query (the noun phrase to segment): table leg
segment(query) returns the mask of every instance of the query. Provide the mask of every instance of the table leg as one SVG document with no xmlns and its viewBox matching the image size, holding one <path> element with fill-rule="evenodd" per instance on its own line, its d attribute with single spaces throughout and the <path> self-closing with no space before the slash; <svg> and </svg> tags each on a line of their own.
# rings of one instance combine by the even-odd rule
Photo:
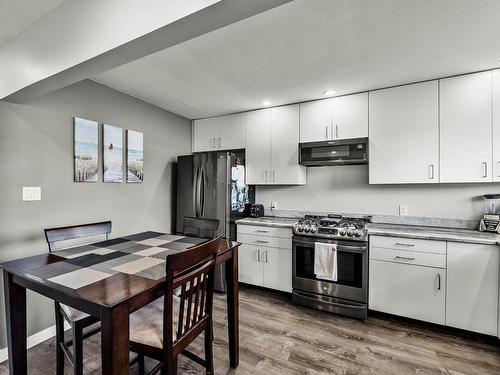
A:
<svg viewBox="0 0 500 375">
<path fill-rule="evenodd" d="M 102 368 L 102 374 L 109 375 L 119 375 L 128 373 L 129 355 L 129 311 L 126 303 L 112 308 L 101 308 L 101 346 Z"/>
<path fill-rule="evenodd" d="M 13 275 L 3 270 L 4 278 L 4 286 L 5 304 L 7 328 L 7 339 L 10 375 L 23 375 L 27 374 L 27 334 L 26 311 L 26 289 L 13 281 Z"/>
<path fill-rule="evenodd" d="M 226 271 L 227 293 L 227 303 L 228 325 L 229 352 L 230 360 L 230 366 L 235 369 L 239 363 L 239 299 L 238 272 L 238 247 L 235 247 L 232 251 L 232 257 L 226 261 L 225 269 Z"/>
</svg>

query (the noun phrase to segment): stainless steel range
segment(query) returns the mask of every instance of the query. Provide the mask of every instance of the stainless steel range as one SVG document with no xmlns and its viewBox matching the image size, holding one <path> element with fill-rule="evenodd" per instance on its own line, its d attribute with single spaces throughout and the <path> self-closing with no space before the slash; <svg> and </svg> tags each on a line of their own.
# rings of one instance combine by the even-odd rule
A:
<svg viewBox="0 0 500 375">
<path fill-rule="evenodd" d="M 292 298 L 295 303 L 309 307 L 336 313 L 360 319 L 366 319 L 367 315 L 368 283 L 368 244 L 367 225 L 368 217 L 344 217 L 334 214 L 326 216 L 316 216 L 308 215 L 293 225 L 293 287 Z M 314 270 L 315 246 L 316 242 L 332 244 L 336 244 L 337 256 L 337 281 L 331 281 L 317 278 Z"/>
</svg>

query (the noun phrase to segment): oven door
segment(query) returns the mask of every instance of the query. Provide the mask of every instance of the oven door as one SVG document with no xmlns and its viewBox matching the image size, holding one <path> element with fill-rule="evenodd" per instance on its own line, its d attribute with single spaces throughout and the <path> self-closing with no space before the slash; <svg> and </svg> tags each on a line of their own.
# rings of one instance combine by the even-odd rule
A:
<svg viewBox="0 0 500 375">
<path fill-rule="evenodd" d="M 367 303 L 367 289 L 368 247 L 366 242 L 342 241 L 323 239 L 317 242 L 337 244 L 337 282 L 317 279 L 314 273 L 314 259 L 315 239 L 294 236 L 293 241 L 293 288 L 299 290 L 363 303 Z"/>
</svg>

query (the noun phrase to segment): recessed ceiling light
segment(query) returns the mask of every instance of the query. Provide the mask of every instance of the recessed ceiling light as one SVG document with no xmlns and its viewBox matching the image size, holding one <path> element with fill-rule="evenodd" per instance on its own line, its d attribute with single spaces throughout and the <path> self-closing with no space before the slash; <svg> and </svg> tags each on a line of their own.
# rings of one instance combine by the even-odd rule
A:
<svg viewBox="0 0 500 375">
<path fill-rule="evenodd" d="M 271 102 L 268 100 L 264 100 L 262 103 L 262 105 L 267 106 L 271 105 Z"/>
<path fill-rule="evenodd" d="M 326 90 L 323 93 L 324 96 L 330 96 L 336 94 L 336 90 L 330 89 Z"/>
</svg>

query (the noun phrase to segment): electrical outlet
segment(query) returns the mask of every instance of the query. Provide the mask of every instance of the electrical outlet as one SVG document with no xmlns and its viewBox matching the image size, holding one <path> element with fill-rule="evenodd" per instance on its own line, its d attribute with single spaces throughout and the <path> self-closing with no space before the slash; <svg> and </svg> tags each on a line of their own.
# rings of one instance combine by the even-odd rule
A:
<svg viewBox="0 0 500 375">
<path fill-rule="evenodd" d="M 23 187 L 22 190 L 22 200 L 25 201 L 40 201 L 41 199 L 41 187 Z"/>
<path fill-rule="evenodd" d="M 402 216 L 407 216 L 408 214 L 408 206 L 404 205 L 399 205 L 399 215 Z"/>
<path fill-rule="evenodd" d="M 277 202 L 271 202 L 271 209 L 277 209 Z"/>
</svg>

